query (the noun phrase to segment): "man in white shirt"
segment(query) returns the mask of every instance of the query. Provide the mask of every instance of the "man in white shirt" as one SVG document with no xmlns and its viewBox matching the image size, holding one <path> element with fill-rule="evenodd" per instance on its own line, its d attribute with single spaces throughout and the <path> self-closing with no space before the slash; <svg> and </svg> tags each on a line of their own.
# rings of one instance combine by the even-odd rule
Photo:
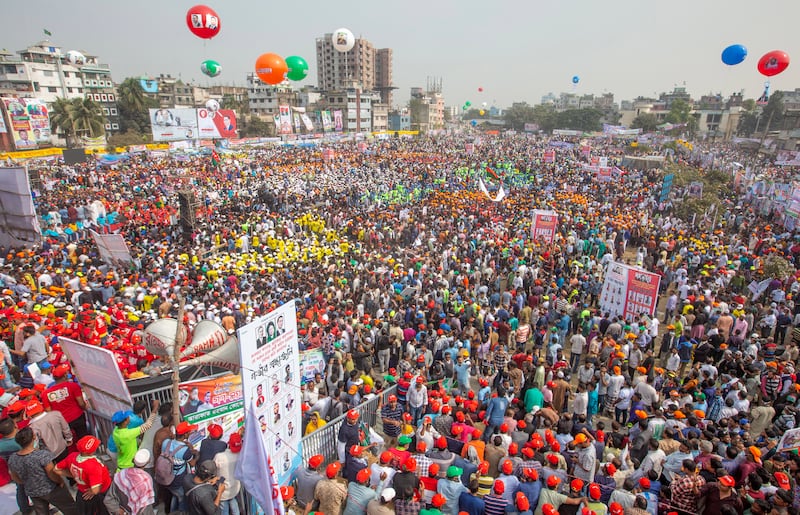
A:
<svg viewBox="0 0 800 515">
<path fill-rule="evenodd" d="M 223 513 L 228 513 L 231 515 L 239 515 L 239 510 L 238 503 L 236 498 L 239 493 L 241 486 L 240 481 L 234 478 L 234 473 L 239 454 L 242 448 L 242 439 L 238 433 L 232 433 L 229 438 L 227 450 L 216 454 L 213 460 L 217 467 L 217 475 L 225 478 L 225 488 L 220 499 L 220 507 Z"/>
</svg>

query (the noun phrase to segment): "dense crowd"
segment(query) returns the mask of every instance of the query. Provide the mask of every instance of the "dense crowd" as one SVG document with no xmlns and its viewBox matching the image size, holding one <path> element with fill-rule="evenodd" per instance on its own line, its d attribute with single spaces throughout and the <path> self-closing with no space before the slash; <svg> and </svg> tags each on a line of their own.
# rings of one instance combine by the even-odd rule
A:
<svg viewBox="0 0 800 515">
<path fill-rule="evenodd" d="M 331 515 L 430 515 L 573 514 L 592 515 L 795 513 L 799 507 L 795 426 L 800 384 L 795 373 L 800 339 L 797 274 L 765 277 L 764 266 L 771 255 L 796 265 L 800 244 L 742 184 L 696 220 L 681 220 L 675 211 L 685 192 L 677 186 L 668 200 L 660 201 L 662 172 L 623 167 L 621 142 L 591 141 L 592 152 L 622 166 L 608 181 L 594 176 L 579 143 L 520 136 L 484 138 L 467 154 L 463 136 L 372 142 L 364 152 L 346 144 L 335 145 L 333 160 L 312 149 L 254 149 L 227 155 L 217 167 L 209 159 L 135 156 L 108 169 L 42 164 L 35 202 L 46 239 L 37 249 L 0 249 L 3 346 L 0 451 L 17 486 L 21 511 L 46 513 L 50 504 L 68 513 L 152 513 L 158 498 L 174 511 L 239 513 L 240 487 L 232 473 L 242 441 L 237 433 L 226 443 L 215 427 L 196 449 L 187 437 L 198 428 L 172 417 L 170 406 L 139 406 L 113 415 L 114 433 L 103 443 L 86 423 L 86 403 L 57 338 L 68 337 L 113 350 L 122 374 L 131 381 L 159 373 L 166 365 L 142 346 L 142 331 L 151 321 L 176 314 L 179 294 L 186 300 L 185 321 L 214 320 L 229 332 L 285 303 L 296 303 L 301 348 L 324 351 L 326 371 L 302 386 L 305 434 L 323 430 L 326 423 L 343 416 L 336 456 L 314 456 L 296 474 L 295 486 L 282 488 L 287 509 Z M 638 266 L 661 276 L 659 312 L 624 318 L 598 308 L 606 265 L 615 260 Z M 131 262 L 103 262 L 89 232 L 122 234 L 130 248 Z M 554 241 L 530 238 L 532 209 L 555 210 L 560 215 Z M 392 386 L 373 429 L 360 424 L 357 407 Z M 197 196 L 196 226 L 179 225 L 178 192 L 187 188 Z M 479 191 L 477 178 L 508 189 L 508 196 L 496 204 Z M 730 148 L 709 147 L 721 168 L 746 159 Z M 689 167 L 705 165 L 708 154 L 669 154 Z M 164 452 L 174 466 L 171 475 L 158 470 Z M 111 454 L 112 462 L 96 458 L 100 444 Z M 555 163 L 545 162 L 544 152 L 557 147 Z"/>
</svg>

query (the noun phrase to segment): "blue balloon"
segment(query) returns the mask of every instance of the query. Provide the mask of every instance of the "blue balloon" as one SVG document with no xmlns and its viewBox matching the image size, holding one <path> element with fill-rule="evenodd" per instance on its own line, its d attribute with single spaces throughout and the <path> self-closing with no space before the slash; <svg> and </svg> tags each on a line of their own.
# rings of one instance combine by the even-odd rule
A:
<svg viewBox="0 0 800 515">
<path fill-rule="evenodd" d="M 473 120 L 470 122 L 473 127 L 477 126 L 478 123 L 477 120 Z"/>
<path fill-rule="evenodd" d="M 744 61 L 747 55 L 747 49 L 743 45 L 737 44 L 733 44 L 724 49 L 721 55 L 721 59 L 724 64 L 732 66 L 740 63 Z"/>
<path fill-rule="evenodd" d="M 578 84 L 580 80 L 579 76 L 576 75 L 572 77 L 572 83 L 574 84 Z"/>
</svg>

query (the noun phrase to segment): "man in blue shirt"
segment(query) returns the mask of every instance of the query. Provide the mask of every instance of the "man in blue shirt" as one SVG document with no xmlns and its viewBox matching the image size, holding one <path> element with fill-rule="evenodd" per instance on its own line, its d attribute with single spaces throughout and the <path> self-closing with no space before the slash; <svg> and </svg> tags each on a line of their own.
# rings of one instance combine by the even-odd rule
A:
<svg viewBox="0 0 800 515">
<path fill-rule="evenodd" d="M 470 515 L 484 515 L 485 509 L 485 503 L 477 494 L 479 484 L 477 479 L 472 479 L 469 484 L 469 491 L 465 491 L 461 493 L 458 499 L 458 504 L 459 512 L 465 512 Z"/>
<path fill-rule="evenodd" d="M 506 397 L 506 392 L 503 387 L 498 388 L 497 397 L 490 398 L 487 405 L 484 421 L 487 426 L 482 436 L 484 441 L 488 441 L 491 436 L 496 433 L 497 429 L 503 422 L 508 404 L 508 400 Z"/>
</svg>

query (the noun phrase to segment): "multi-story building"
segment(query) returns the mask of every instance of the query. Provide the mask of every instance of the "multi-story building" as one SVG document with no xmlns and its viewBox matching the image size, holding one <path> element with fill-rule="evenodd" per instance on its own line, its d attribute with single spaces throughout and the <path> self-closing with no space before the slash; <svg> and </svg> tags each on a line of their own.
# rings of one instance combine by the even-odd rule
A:
<svg viewBox="0 0 800 515">
<path fill-rule="evenodd" d="M 255 73 L 248 73 L 247 80 L 248 96 L 250 113 L 263 118 L 271 120 L 272 116 L 279 114 L 279 106 L 283 105 L 290 106 L 298 106 L 298 93 L 285 83 L 273 86 L 262 82 Z"/>
<path fill-rule="evenodd" d="M 354 86 L 343 90 L 324 92 L 322 102 L 327 110 L 333 111 L 342 110 L 344 132 L 371 132 L 375 130 L 383 130 L 388 126 L 388 106 L 382 105 L 380 95 L 374 92 L 365 92 Z M 381 105 L 379 113 L 379 122 L 384 129 L 373 129 L 373 106 Z"/>
<path fill-rule="evenodd" d="M 380 93 L 382 103 L 392 106 L 393 95 L 392 91 L 397 88 L 393 86 L 392 68 L 393 60 L 393 51 L 390 47 L 376 50 L 375 57 L 375 84 L 374 89 Z"/>
<path fill-rule="evenodd" d="M 371 130 L 374 132 L 379 132 L 388 130 L 389 106 L 381 101 L 372 104 L 372 125 Z"/>
<path fill-rule="evenodd" d="M 144 84 L 154 85 L 150 88 L 145 87 L 144 90 L 147 97 L 157 100 L 160 108 L 190 108 L 195 106 L 194 91 L 194 87 L 190 84 L 186 84 L 180 79 L 172 77 L 170 74 L 161 74 L 157 77 L 143 77 L 142 80 Z"/>
<path fill-rule="evenodd" d="M 411 116 L 407 109 L 400 111 L 393 111 L 389 114 L 388 123 L 388 130 L 393 131 L 407 131 L 411 129 Z"/>
<path fill-rule="evenodd" d="M 107 64 L 101 64 L 98 57 L 84 52 L 85 61 L 72 64 L 67 58 L 67 53 L 46 39 L 14 54 L 6 51 L 0 52 L 0 96 L 36 99 L 42 101 L 49 106 L 58 98 L 90 98 L 100 104 L 105 120 L 105 128 L 110 134 L 119 129 L 118 109 L 116 103 L 116 96 L 110 68 Z"/>
<path fill-rule="evenodd" d="M 356 38 L 354 46 L 349 52 L 339 52 L 333 47 L 332 34 L 326 34 L 325 36 L 316 40 L 318 87 L 324 91 L 340 90 L 349 87 L 353 81 L 359 83 L 364 90 L 372 90 L 375 85 L 375 49 L 371 42 L 362 38 Z"/>
</svg>

